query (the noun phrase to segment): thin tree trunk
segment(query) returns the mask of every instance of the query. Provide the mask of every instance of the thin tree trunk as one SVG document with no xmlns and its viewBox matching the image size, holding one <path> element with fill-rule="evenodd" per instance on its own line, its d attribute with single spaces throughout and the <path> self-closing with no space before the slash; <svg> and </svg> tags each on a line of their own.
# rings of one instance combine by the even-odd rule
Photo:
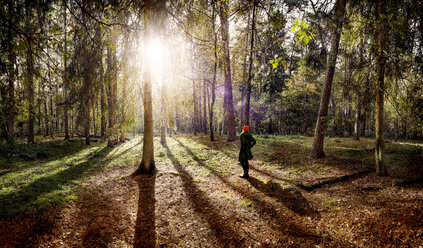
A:
<svg viewBox="0 0 423 248">
<path fill-rule="evenodd" d="M 46 138 L 49 134 L 49 128 L 48 113 L 47 102 L 47 98 L 45 95 L 44 102 L 44 109 L 45 125 L 45 136 Z M 46 96 L 45 90 L 44 93 Z"/>
<path fill-rule="evenodd" d="M 27 71 L 26 75 L 27 89 L 28 113 L 29 111 L 28 126 L 28 143 L 34 143 L 34 119 L 35 115 L 34 108 L 34 81 L 33 77 L 34 71 L 33 45 L 33 40 L 32 35 L 33 29 L 32 24 L 30 18 L 31 15 L 29 14 L 30 10 L 28 9 L 27 21 L 26 26 L 28 36 L 26 41 L 27 45 L 26 62 Z"/>
<path fill-rule="evenodd" d="M 97 103 L 96 105 L 97 101 L 95 100 L 96 96 L 95 98 L 94 96 L 92 113 L 93 117 L 92 115 L 93 123 L 93 135 L 96 136 L 97 136 L 96 118 L 96 109 Z"/>
<path fill-rule="evenodd" d="M 202 116 L 202 105 L 201 100 L 202 102 L 201 89 L 201 82 L 199 79 L 197 87 L 198 91 L 197 93 L 198 93 L 197 101 L 198 105 L 198 131 L 201 132 L 203 131 L 202 128 L 203 125 L 201 124 L 203 123 Z"/>
<path fill-rule="evenodd" d="M 16 73 L 15 72 L 16 56 L 15 49 L 14 45 L 12 41 L 13 34 L 11 29 L 9 26 L 8 32 L 9 36 L 8 39 L 9 43 L 8 62 L 8 92 L 9 96 L 8 105 L 8 121 L 7 136 L 7 140 L 8 144 L 14 144 L 15 132 L 15 77 Z M 8 3 L 9 12 L 12 12 L 13 7 L 11 2 Z"/>
<path fill-rule="evenodd" d="M 251 34 L 250 55 L 249 60 L 249 64 L 248 79 L 246 89 L 246 93 L 245 114 L 245 123 L 246 125 L 250 125 L 250 107 L 251 87 L 252 74 L 253 60 L 254 40 L 255 21 L 256 3 L 254 0 L 253 8 L 252 25 Z"/>
<path fill-rule="evenodd" d="M 203 81 L 203 130 L 206 135 L 207 133 L 207 104 L 206 99 L 207 101 L 206 92 L 206 81 Z"/>
<path fill-rule="evenodd" d="M 142 159 L 141 163 L 139 167 L 135 173 L 149 174 L 154 172 L 155 168 L 154 157 L 153 134 L 153 113 L 152 98 L 151 75 L 151 66 L 149 62 L 144 58 L 144 120 L 144 127 L 143 150 Z M 151 10 L 152 6 L 150 1 L 146 1 L 144 9 L 144 26 L 145 28 L 144 39 L 147 44 L 144 47 L 144 54 L 148 54 L 147 48 L 151 42 L 150 34 L 151 32 Z"/>
<path fill-rule="evenodd" d="M 166 89 L 165 80 L 163 80 L 162 84 L 161 101 L 161 138 L 160 143 L 162 144 L 166 144 L 166 120 L 167 116 L 166 109 L 166 100 L 165 102 L 166 96 Z M 163 77 L 164 78 L 164 74 Z"/>
<path fill-rule="evenodd" d="M 356 90 L 357 98 L 357 104 L 356 108 L 355 121 L 354 132 L 355 136 L 354 138 L 355 140 L 359 140 L 360 136 L 360 127 L 361 107 L 361 103 L 362 99 L 361 98 L 361 94 L 360 89 L 358 89 Z"/>
<path fill-rule="evenodd" d="M 106 112 L 106 99 L 104 89 L 104 80 L 103 82 L 104 76 L 104 71 L 102 57 L 103 52 L 101 47 L 100 52 L 98 64 L 99 68 L 99 77 L 100 97 L 100 101 L 101 121 L 101 138 L 103 142 L 105 138 L 106 126 L 106 116 L 105 118 Z"/>
<path fill-rule="evenodd" d="M 312 152 L 310 157 L 316 158 L 320 158 L 325 156 L 323 151 L 324 137 L 324 133 L 327 119 L 328 105 L 330 98 L 331 92 L 331 88 L 333 80 L 335 69 L 336 61 L 338 53 L 339 43 L 341 33 L 343 17 L 346 3 L 345 0 L 337 0 L 335 6 L 335 19 L 336 25 L 333 30 L 331 45 L 331 50 L 329 54 L 329 57 L 325 81 L 320 104 L 318 117 L 316 123 L 314 139 Z"/>
<path fill-rule="evenodd" d="M 235 141 L 236 137 L 234 118 L 233 98 L 232 93 L 231 69 L 230 62 L 229 39 L 229 23 L 228 19 L 229 7 L 228 9 L 229 0 L 219 2 L 220 6 L 221 32 L 223 43 L 224 56 L 225 66 L 225 89 L 224 96 L 226 100 L 227 115 L 228 133 L 228 141 L 230 142 Z"/>
<path fill-rule="evenodd" d="M 108 126 L 112 134 L 108 138 L 108 147 L 114 147 L 117 143 L 117 137 L 116 133 L 113 129 L 116 123 L 116 111 L 117 97 L 116 93 L 117 89 L 117 82 L 116 59 L 116 52 L 114 47 L 115 45 L 115 39 L 110 34 L 109 39 L 109 44 L 111 44 L 107 46 L 107 79 L 108 91 L 107 93 L 109 121 L 108 122 Z"/>
<path fill-rule="evenodd" d="M 388 174 L 386 166 L 384 163 L 384 140 L 383 133 L 384 111 L 384 91 L 385 87 L 384 84 L 385 56 L 384 52 L 385 46 L 384 18 L 384 1 L 380 0 L 377 7 L 378 9 L 378 18 L 376 26 L 378 40 L 377 63 L 377 74 L 376 97 L 376 132 L 375 149 L 376 171 L 376 175 L 384 176 Z"/>
<path fill-rule="evenodd" d="M 67 60 L 67 21 L 66 0 L 63 0 L 64 21 L 64 72 L 63 78 L 64 86 L 64 90 L 63 95 L 64 93 L 64 103 L 65 101 L 64 108 L 64 118 L 65 138 L 63 139 L 67 140 L 69 139 L 69 135 L 68 116 L 68 89 Z"/>
<path fill-rule="evenodd" d="M 198 116 L 197 99 L 196 92 L 195 75 L 194 71 L 195 59 L 195 54 L 194 45 L 192 45 L 193 57 L 192 71 L 193 95 L 193 102 L 194 108 L 193 127 L 193 133 L 195 137 L 197 135 L 198 123 Z"/>
<path fill-rule="evenodd" d="M 215 11 L 215 3 L 213 3 L 213 7 L 212 18 L 213 16 L 212 23 L 212 29 L 214 37 L 214 58 L 213 75 L 211 89 L 212 98 L 211 101 L 209 117 L 210 131 L 210 139 L 212 142 L 215 141 L 214 135 L 213 116 L 214 112 L 215 96 L 216 73 L 217 73 L 217 33 L 215 29 L 216 14 Z"/>
</svg>

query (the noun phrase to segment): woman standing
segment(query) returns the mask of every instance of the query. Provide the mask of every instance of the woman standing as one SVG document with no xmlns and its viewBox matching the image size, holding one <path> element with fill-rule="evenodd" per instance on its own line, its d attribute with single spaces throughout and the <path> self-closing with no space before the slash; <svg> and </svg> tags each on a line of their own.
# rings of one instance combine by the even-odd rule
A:
<svg viewBox="0 0 423 248">
<path fill-rule="evenodd" d="M 249 169 L 248 160 L 249 160 L 253 158 L 253 156 L 251 152 L 251 148 L 256 144 L 256 140 L 254 139 L 252 135 L 249 131 L 249 126 L 244 126 L 240 138 L 241 142 L 241 146 L 239 156 L 239 160 L 243 169 L 244 173 L 244 174 L 239 177 L 244 178 L 249 178 L 249 174 L 248 173 Z"/>
</svg>

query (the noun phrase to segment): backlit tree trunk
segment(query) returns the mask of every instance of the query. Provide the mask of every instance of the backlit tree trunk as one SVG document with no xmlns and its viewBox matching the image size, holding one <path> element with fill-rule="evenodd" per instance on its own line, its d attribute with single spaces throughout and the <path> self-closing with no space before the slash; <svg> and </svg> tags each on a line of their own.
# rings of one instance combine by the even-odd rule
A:
<svg viewBox="0 0 423 248">
<path fill-rule="evenodd" d="M 346 4 L 345 0 L 337 0 L 335 6 L 335 17 L 334 19 L 336 24 L 333 30 L 332 37 L 331 46 L 325 79 L 325 82 L 323 90 L 320 104 L 318 117 L 316 123 L 314 139 L 312 152 L 310 157 L 316 158 L 320 158 L 325 156 L 323 151 L 324 137 L 324 133 L 326 125 L 327 118 L 328 108 L 331 92 L 331 88 L 333 80 L 338 52 L 340 36 L 341 35 L 342 23 Z"/>
<path fill-rule="evenodd" d="M 245 114 L 245 122 L 243 122 L 247 125 L 250 125 L 250 107 L 251 87 L 252 74 L 253 60 L 254 39 L 255 19 L 256 3 L 254 0 L 253 9 L 252 25 L 251 34 L 250 54 L 249 57 L 249 65 L 248 78 L 246 88 L 246 93 Z"/>
<path fill-rule="evenodd" d="M 144 57 L 144 111 L 144 126 L 143 149 L 142 160 L 135 174 L 152 174 L 155 169 L 154 157 L 153 134 L 153 113 L 152 98 L 151 75 L 151 69 L 150 62 Z M 144 34 L 144 39 L 146 43 L 144 47 L 144 54 L 148 54 L 148 48 L 150 44 L 151 40 L 150 34 L 151 32 L 151 10 L 152 6 L 150 1 L 146 1 L 144 9 L 144 25 L 145 29 Z"/>
<path fill-rule="evenodd" d="M 243 67 L 243 84 L 241 88 L 241 103 L 240 110 L 241 108 L 240 114 L 241 112 L 240 121 L 240 125 L 241 131 L 245 123 L 244 118 L 245 120 L 244 111 L 245 108 L 244 103 L 245 93 L 245 88 L 247 84 L 247 56 L 249 40 L 249 32 L 250 18 L 250 14 L 248 14 L 247 24 L 246 26 L 245 33 L 246 31 L 245 44 L 244 50 Z"/>
<path fill-rule="evenodd" d="M 384 52 L 385 47 L 384 16 L 384 1 L 380 0 L 377 7 L 378 8 L 377 21 L 376 28 L 378 41 L 377 60 L 377 71 L 376 94 L 376 131 L 375 150 L 376 174 L 382 176 L 387 175 L 387 171 L 386 166 L 384 163 L 384 156 L 383 152 L 384 146 L 383 127 L 384 115 L 384 88 L 385 90 L 384 82 L 385 50 Z"/>
<path fill-rule="evenodd" d="M 236 137 L 234 118 L 233 98 L 232 93 L 231 69 L 230 62 L 229 39 L 229 20 L 228 22 L 229 9 L 228 5 L 230 0 L 222 0 L 219 2 L 220 8 L 221 32 L 223 42 L 223 46 L 225 66 L 225 88 L 224 97 L 226 100 L 226 105 L 225 103 L 226 108 L 228 131 L 228 141 L 230 142 L 235 141 Z"/>
<path fill-rule="evenodd" d="M 213 36 L 214 48 L 214 54 L 213 71 L 213 75 L 211 87 L 211 101 L 209 114 L 210 134 L 210 139 L 211 141 L 215 141 L 214 135 L 213 116 L 214 112 L 215 96 L 216 73 L 217 73 L 217 33 L 215 29 L 216 13 L 215 7 L 215 3 L 213 3 L 212 22 L 212 29 L 214 37 Z"/>
<path fill-rule="evenodd" d="M 116 122 L 117 86 L 116 50 L 116 45 L 114 37 L 113 38 L 111 34 L 109 37 L 109 43 L 107 47 L 107 69 L 106 73 L 107 81 L 107 89 L 108 111 L 109 117 L 108 126 L 110 133 L 108 139 L 108 147 L 114 147 L 117 143 L 117 135 L 113 127 L 115 126 Z"/>
</svg>

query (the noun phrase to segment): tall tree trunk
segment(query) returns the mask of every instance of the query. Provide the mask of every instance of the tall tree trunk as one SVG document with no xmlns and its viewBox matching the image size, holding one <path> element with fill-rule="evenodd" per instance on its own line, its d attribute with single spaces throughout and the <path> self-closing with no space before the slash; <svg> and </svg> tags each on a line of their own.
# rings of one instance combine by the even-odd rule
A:
<svg viewBox="0 0 423 248">
<path fill-rule="evenodd" d="M 33 29 L 32 24 L 30 18 L 31 14 L 29 13 L 31 10 L 27 8 L 27 24 L 26 22 L 27 35 L 26 46 L 27 44 L 26 59 L 26 78 L 27 92 L 28 110 L 29 114 L 28 123 L 28 143 L 34 143 L 34 119 L 35 115 L 34 106 L 34 78 L 33 80 L 34 73 L 34 69 L 33 46 Z"/>
<path fill-rule="evenodd" d="M 153 173 L 155 169 L 154 156 L 153 133 L 153 113 L 152 98 L 151 75 L 151 66 L 144 56 L 144 59 L 144 122 L 144 128 L 143 149 L 142 160 L 140 165 L 136 172 L 136 174 L 140 173 L 145 174 Z M 144 39 L 147 44 L 144 47 L 144 54 L 148 54 L 147 48 L 151 43 L 151 39 L 150 35 L 151 31 L 151 8 L 154 7 L 150 1 L 146 1 L 144 8 L 144 25 L 145 29 L 144 34 Z"/>
<path fill-rule="evenodd" d="M 100 97 L 100 101 L 101 121 L 101 138 L 103 142 L 105 138 L 106 126 L 106 116 L 105 118 L 106 112 L 106 100 L 104 86 L 104 71 L 102 57 L 103 51 L 101 47 L 99 54 L 98 62 L 99 70 L 99 77 Z"/>
<path fill-rule="evenodd" d="M 198 91 L 197 93 L 198 95 L 197 99 L 198 107 L 198 131 L 201 132 L 203 131 L 202 128 L 203 125 L 201 124 L 203 123 L 202 116 L 202 105 L 201 100 L 202 102 L 201 86 L 201 82 L 199 79 L 197 87 Z"/>
<path fill-rule="evenodd" d="M 244 100 L 246 92 L 245 93 L 245 88 L 247 84 L 247 70 L 246 72 L 247 64 L 247 58 L 249 39 L 249 34 L 250 18 L 250 14 L 248 14 L 247 25 L 246 24 L 245 34 L 246 32 L 245 41 L 244 53 L 243 64 L 243 84 L 241 88 L 241 98 L 240 115 L 241 113 L 240 121 L 241 119 L 240 123 L 241 131 L 245 123 L 244 118 L 245 120 L 244 112 L 244 108 L 245 108 L 244 104 Z M 250 55 L 251 57 L 251 52 Z"/>
<path fill-rule="evenodd" d="M 8 144 L 14 144 L 15 130 L 15 77 L 16 73 L 15 70 L 16 58 L 15 47 L 12 41 L 13 34 L 10 26 L 8 32 L 9 49 L 8 54 L 8 92 L 9 96 L 8 105 L 8 117 L 7 136 L 7 140 Z M 12 2 L 8 2 L 9 15 L 12 15 L 13 7 Z M 12 19 L 9 20 L 11 26 Z"/>
<path fill-rule="evenodd" d="M 329 56 L 328 64 L 325 78 L 325 82 L 323 90 L 320 104 L 318 117 L 316 123 L 313 147 L 311 155 L 314 158 L 320 158 L 325 156 L 323 151 L 324 137 L 324 133 L 327 119 L 328 105 L 330 98 L 331 92 L 331 88 L 333 80 L 335 69 L 336 61 L 338 53 L 339 43 L 341 32 L 344 13 L 346 2 L 345 0 L 337 0 L 335 6 L 335 20 L 336 24 L 333 30 L 331 45 L 331 50 Z"/>
<path fill-rule="evenodd" d="M 96 136 L 97 136 L 96 118 L 96 112 L 97 104 L 96 104 L 97 102 L 95 98 L 97 97 L 94 97 L 93 102 L 92 109 L 93 107 L 92 111 L 93 129 L 93 135 Z"/>
<path fill-rule="evenodd" d="M 246 93 L 245 114 L 245 123 L 246 125 L 250 125 L 250 107 L 251 87 L 252 74 L 253 60 L 254 40 L 255 21 L 256 3 L 254 0 L 253 9 L 252 23 L 251 36 L 250 53 L 249 60 L 249 64 L 248 79 L 246 87 Z"/>
<path fill-rule="evenodd" d="M 230 62 L 229 39 L 229 20 L 228 22 L 229 7 L 228 9 L 229 0 L 222 0 L 219 2 L 220 6 L 221 32 L 223 43 L 224 56 L 225 66 L 225 89 L 224 96 L 226 100 L 227 115 L 228 133 L 228 141 L 230 142 L 235 141 L 236 135 L 234 117 L 233 98 L 232 93 L 231 70 Z"/>
<path fill-rule="evenodd" d="M 206 99 L 207 101 L 206 92 L 206 81 L 203 81 L 203 126 L 202 128 L 204 133 L 206 134 L 207 132 L 207 104 Z"/>
<path fill-rule="evenodd" d="M 385 87 L 384 84 L 385 56 L 384 52 L 385 47 L 384 14 L 384 1 L 380 0 L 377 4 L 378 11 L 377 18 L 377 22 L 376 26 L 378 42 L 377 61 L 377 74 L 376 97 L 376 131 L 375 150 L 376 170 L 376 174 L 382 176 L 387 175 L 387 169 L 384 163 L 384 151 L 383 153 L 384 145 L 383 129 L 384 115 L 384 91 Z"/>
<path fill-rule="evenodd" d="M 63 0 L 63 5 L 64 25 L 64 72 L 63 76 L 64 90 L 63 94 L 64 96 L 64 103 L 65 101 L 64 108 L 64 118 L 65 138 L 63 139 L 67 140 L 69 139 L 69 135 L 68 116 L 68 82 L 67 61 L 67 17 L 66 4 L 66 0 Z"/>
<path fill-rule="evenodd" d="M 116 123 L 117 86 L 117 78 L 116 57 L 115 38 L 110 34 L 109 39 L 109 44 L 107 47 L 107 69 L 106 73 L 108 89 L 107 95 L 108 105 L 108 111 L 109 117 L 108 126 L 111 133 L 108 138 L 108 147 L 114 147 L 117 143 L 117 137 L 116 133 L 113 129 Z"/>
<path fill-rule="evenodd" d="M 361 107 L 361 100 L 362 102 L 361 96 L 361 92 L 359 88 L 356 90 L 357 98 L 357 102 L 355 118 L 354 134 L 355 134 L 354 138 L 355 140 L 359 140 L 360 136 L 360 131 Z"/>
<path fill-rule="evenodd" d="M 166 120 L 167 116 L 166 109 L 166 100 L 165 102 L 166 96 L 166 88 L 165 81 L 164 79 L 162 83 L 161 102 L 161 138 L 160 143 L 162 144 L 166 144 Z M 163 79 L 164 77 L 164 71 L 163 73 Z"/>
<path fill-rule="evenodd" d="M 195 64 L 195 49 L 193 43 L 192 45 L 193 57 L 192 71 L 193 95 L 193 102 L 194 108 L 193 127 L 193 133 L 195 137 L 197 135 L 198 127 L 198 111 L 197 102 L 197 98 L 196 94 L 197 94 L 196 90 L 194 66 Z"/>
<path fill-rule="evenodd" d="M 215 3 L 213 1 L 212 24 L 212 29 L 214 37 L 213 41 L 214 43 L 214 50 L 213 75 L 211 89 L 211 101 L 209 117 L 210 131 L 210 139 L 212 142 L 215 141 L 214 135 L 213 116 L 214 112 L 215 96 L 215 86 L 216 82 L 217 66 L 217 59 L 218 61 L 217 54 L 217 33 L 215 29 L 216 13 L 215 7 Z"/>
<path fill-rule="evenodd" d="M 125 115 L 126 108 L 125 110 L 126 104 L 126 99 L 127 83 L 125 78 L 123 81 L 122 79 L 122 103 L 121 116 L 122 116 L 121 120 L 121 124 L 120 141 L 121 143 L 125 142 L 125 131 L 126 113 Z"/>
</svg>

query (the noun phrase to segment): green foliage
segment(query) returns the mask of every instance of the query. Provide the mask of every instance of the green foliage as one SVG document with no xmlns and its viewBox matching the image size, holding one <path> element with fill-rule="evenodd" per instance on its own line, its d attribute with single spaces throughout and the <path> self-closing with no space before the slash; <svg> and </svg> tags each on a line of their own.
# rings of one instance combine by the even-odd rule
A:
<svg viewBox="0 0 423 248">
<path fill-rule="evenodd" d="M 309 26 L 302 20 L 303 19 L 297 18 L 296 22 L 295 20 L 292 27 L 291 28 L 291 32 L 294 32 L 296 36 L 297 38 L 298 36 L 298 42 L 303 44 L 306 45 L 314 38 L 314 34 L 309 30 Z"/>
</svg>

